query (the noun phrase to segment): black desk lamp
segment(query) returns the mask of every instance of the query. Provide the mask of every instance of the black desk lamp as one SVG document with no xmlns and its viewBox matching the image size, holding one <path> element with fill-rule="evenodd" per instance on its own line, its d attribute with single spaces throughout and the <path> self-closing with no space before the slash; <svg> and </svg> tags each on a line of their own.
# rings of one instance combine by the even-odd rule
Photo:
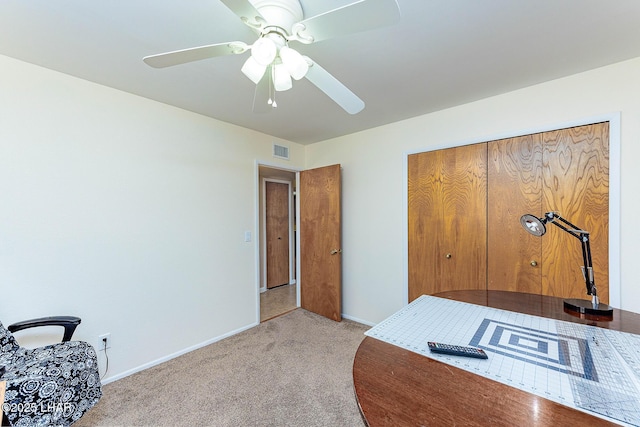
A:
<svg viewBox="0 0 640 427">
<path fill-rule="evenodd" d="M 520 218 L 520 222 L 524 229 L 535 236 L 540 237 L 546 233 L 546 223 L 552 223 L 577 238 L 581 241 L 584 266 L 581 266 L 586 286 L 587 294 L 592 296 L 592 301 L 577 299 L 568 299 L 564 300 L 564 306 L 566 310 L 577 312 L 581 314 L 586 314 L 611 317 L 613 314 L 613 310 L 610 306 L 600 303 L 597 294 L 594 278 L 589 238 L 589 232 L 580 229 L 563 218 L 554 212 L 547 212 L 542 219 L 529 214 L 524 215 Z M 563 222 L 566 226 L 559 223 Z"/>
</svg>

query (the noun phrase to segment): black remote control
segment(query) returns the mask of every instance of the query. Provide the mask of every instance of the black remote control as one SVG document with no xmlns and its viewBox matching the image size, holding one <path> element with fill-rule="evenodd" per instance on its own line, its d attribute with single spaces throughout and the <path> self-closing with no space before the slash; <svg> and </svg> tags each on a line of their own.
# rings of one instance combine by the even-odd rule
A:
<svg viewBox="0 0 640 427">
<path fill-rule="evenodd" d="M 439 343 L 433 342 L 428 342 L 428 345 L 431 352 L 438 353 L 460 356 L 476 358 L 487 359 L 488 357 L 486 353 L 481 349 L 473 347 L 469 347 L 446 344 Z"/>
</svg>

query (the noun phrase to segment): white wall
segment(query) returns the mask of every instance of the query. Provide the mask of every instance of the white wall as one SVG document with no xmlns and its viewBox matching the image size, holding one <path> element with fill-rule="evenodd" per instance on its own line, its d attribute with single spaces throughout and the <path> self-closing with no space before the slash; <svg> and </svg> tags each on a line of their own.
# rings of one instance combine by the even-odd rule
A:
<svg viewBox="0 0 640 427">
<path fill-rule="evenodd" d="M 109 380 L 163 358 L 256 324 L 257 289 L 254 242 L 244 243 L 245 229 L 255 234 L 256 159 L 278 164 L 271 156 L 272 137 L 15 60 L 0 55 L 0 320 L 6 325 L 16 321 L 45 315 L 70 314 L 84 319 L 74 338 L 97 344 L 98 334 L 112 333 Z M 305 147 L 289 142 L 291 161 L 282 163 L 288 167 L 302 167 Z"/>
<path fill-rule="evenodd" d="M 621 227 L 620 246 L 621 308 L 640 313 L 640 288 L 636 271 L 640 249 L 640 228 L 635 217 L 640 211 L 640 169 L 637 165 L 640 155 L 640 59 L 632 60 L 487 99 L 309 146 L 306 151 L 307 168 L 339 163 L 343 165 L 343 311 L 348 317 L 369 322 L 379 322 L 400 308 L 406 301 L 406 262 L 405 247 L 406 219 L 405 196 L 406 192 L 405 161 L 407 153 L 489 140 L 592 117 L 621 112 Z M 612 171 L 620 166 L 611 163 Z"/>
</svg>

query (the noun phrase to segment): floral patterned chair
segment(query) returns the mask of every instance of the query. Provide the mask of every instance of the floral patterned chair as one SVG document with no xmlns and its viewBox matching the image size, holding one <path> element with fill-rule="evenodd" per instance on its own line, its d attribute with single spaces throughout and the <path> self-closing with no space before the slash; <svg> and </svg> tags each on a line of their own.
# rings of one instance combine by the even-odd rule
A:
<svg viewBox="0 0 640 427">
<path fill-rule="evenodd" d="M 79 341 L 70 341 L 72 334 L 80 321 L 79 317 L 59 316 L 31 320 L 14 324 L 6 328 L 0 322 L 0 403 L 2 403 L 2 425 L 19 426 L 67 426 L 78 420 L 83 414 L 97 403 L 102 394 L 96 352 L 90 344 Z M 38 326 L 64 326 L 63 342 L 33 349 L 22 348 L 16 341 L 11 332 Z"/>
</svg>

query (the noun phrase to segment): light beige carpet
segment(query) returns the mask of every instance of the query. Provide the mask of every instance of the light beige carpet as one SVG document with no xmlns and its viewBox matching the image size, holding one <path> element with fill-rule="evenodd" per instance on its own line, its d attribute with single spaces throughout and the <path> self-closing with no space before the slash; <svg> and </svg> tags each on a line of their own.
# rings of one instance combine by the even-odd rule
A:
<svg viewBox="0 0 640 427">
<path fill-rule="evenodd" d="M 73 426 L 80 427 L 101 426 L 364 426 L 353 391 L 352 372 L 353 357 L 368 327 L 351 321 L 334 322 L 300 308 L 236 335 L 154 367 L 104 386 L 102 400 Z"/>
</svg>

